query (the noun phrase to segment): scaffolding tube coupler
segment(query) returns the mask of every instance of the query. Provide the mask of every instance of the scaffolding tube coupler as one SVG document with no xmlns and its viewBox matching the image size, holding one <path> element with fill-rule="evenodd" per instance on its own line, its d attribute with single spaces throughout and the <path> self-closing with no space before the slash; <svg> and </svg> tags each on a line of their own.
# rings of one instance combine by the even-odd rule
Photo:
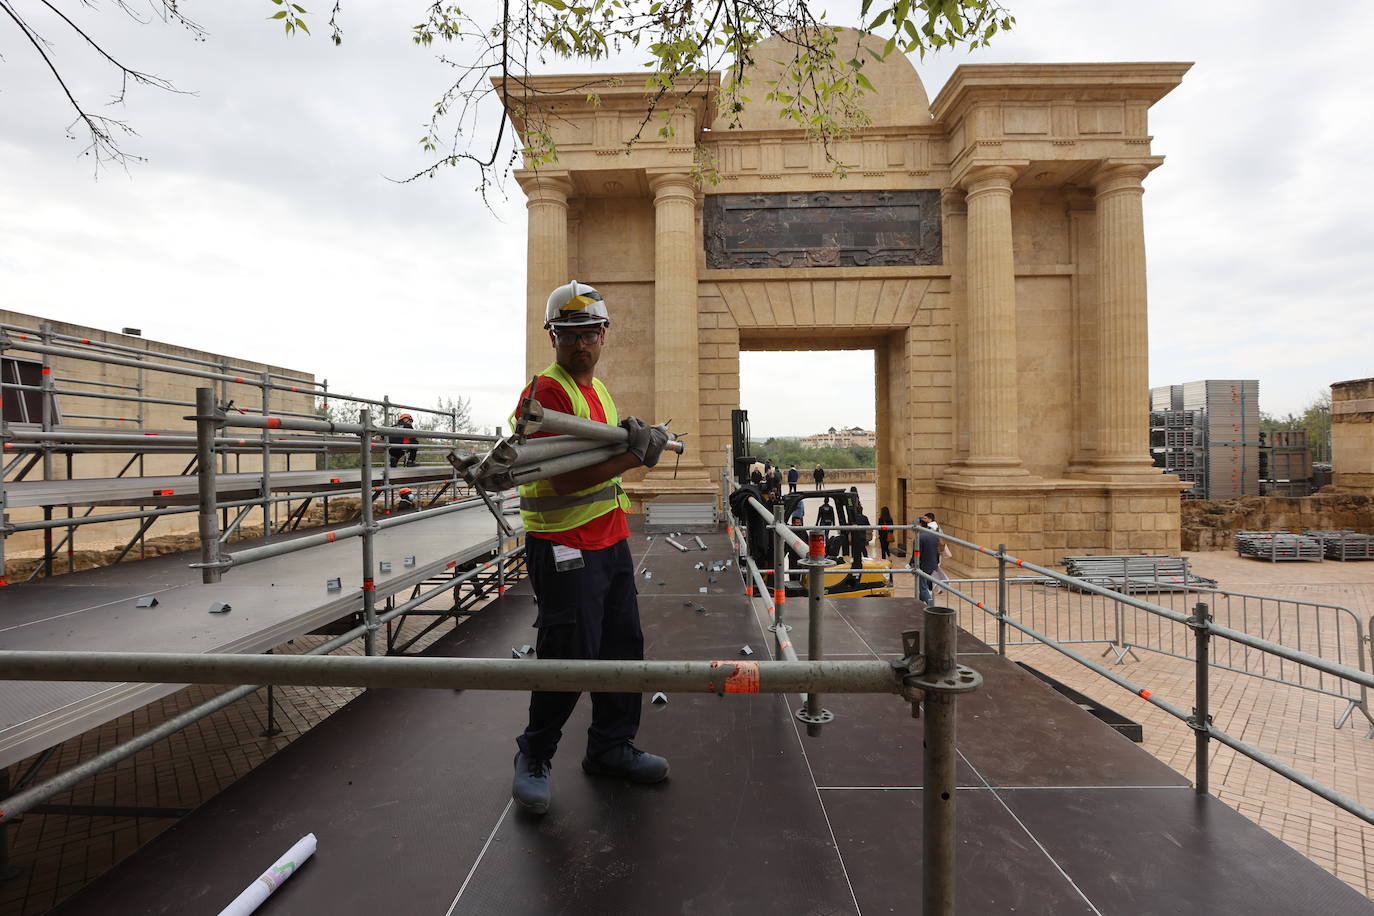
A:
<svg viewBox="0 0 1374 916">
<path fill-rule="evenodd" d="M 890 663 L 902 686 L 901 695 L 912 704 L 913 718 L 919 718 L 920 705 L 928 694 L 955 695 L 974 691 L 982 685 L 982 677 L 977 671 L 957 663 L 954 657 L 953 646 L 954 634 L 957 630 L 952 621 L 954 613 L 953 609 L 933 607 L 926 609 L 927 630 L 935 629 L 931 626 L 948 616 L 950 633 L 937 641 L 933 632 L 929 634 L 927 654 L 921 652 L 922 630 L 909 630 L 902 632 L 903 658 Z"/>
</svg>

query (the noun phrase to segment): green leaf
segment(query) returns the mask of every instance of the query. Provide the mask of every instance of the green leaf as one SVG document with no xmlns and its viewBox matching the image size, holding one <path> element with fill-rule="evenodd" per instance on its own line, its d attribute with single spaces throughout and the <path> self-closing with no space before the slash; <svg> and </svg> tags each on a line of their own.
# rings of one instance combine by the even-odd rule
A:
<svg viewBox="0 0 1374 916">
<path fill-rule="evenodd" d="M 288 11 L 282 10 L 272 15 L 269 19 L 282 19 L 288 15 Z"/>
</svg>

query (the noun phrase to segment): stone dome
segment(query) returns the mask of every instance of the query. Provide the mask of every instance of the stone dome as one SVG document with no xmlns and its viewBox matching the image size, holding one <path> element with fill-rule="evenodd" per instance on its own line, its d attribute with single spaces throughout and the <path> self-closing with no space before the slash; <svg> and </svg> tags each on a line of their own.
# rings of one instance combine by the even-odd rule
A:
<svg viewBox="0 0 1374 916">
<path fill-rule="evenodd" d="M 837 28 L 838 36 L 837 54 L 843 59 L 857 57 L 867 60 L 862 70 L 876 91 L 864 94 L 864 103 L 874 126 L 901 126 L 924 125 L 930 122 L 929 99 L 912 63 L 897 51 L 880 61 L 858 50 L 861 38 L 865 46 L 880 54 L 885 42 L 874 35 L 864 35 L 852 29 Z M 746 129 L 771 129 L 796 126 L 794 122 L 780 119 L 781 103 L 767 101 L 768 83 L 779 79 L 784 70 L 785 63 L 794 54 L 794 48 L 784 35 L 776 35 L 755 46 L 753 54 L 755 63 L 749 74 L 749 84 L 743 94 L 751 100 L 740 114 L 739 127 Z M 723 112 L 712 126 L 713 130 L 724 131 L 730 129 L 730 119 Z"/>
</svg>

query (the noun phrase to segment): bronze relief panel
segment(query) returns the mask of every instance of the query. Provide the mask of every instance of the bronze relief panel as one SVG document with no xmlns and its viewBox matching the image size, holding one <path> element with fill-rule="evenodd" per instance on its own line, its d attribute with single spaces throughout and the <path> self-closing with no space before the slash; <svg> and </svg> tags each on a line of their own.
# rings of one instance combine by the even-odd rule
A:
<svg viewBox="0 0 1374 916">
<path fill-rule="evenodd" d="M 706 258 L 708 268 L 789 268 L 939 265 L 941 261 L 940 195 L 938 190 L 910 190 L 708 195 L 705 200 L 704 219 Z"/>
</svg>

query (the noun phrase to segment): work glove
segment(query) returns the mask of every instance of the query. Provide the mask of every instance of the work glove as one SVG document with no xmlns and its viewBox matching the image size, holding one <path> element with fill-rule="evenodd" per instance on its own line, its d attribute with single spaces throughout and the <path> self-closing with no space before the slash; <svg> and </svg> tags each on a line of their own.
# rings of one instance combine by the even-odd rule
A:
<svg viewBox="0 0 1374 916">
<path fill-rule="evenodd" d="M 628 432 L 627 451 L 636 455 L 644 467 L 653 467 L 657 464 L 661 454 L 669 439 L 667 431 L 661 427 L 648 425 L 637 417 L 628 416 L 618 424 Z"/>
</svg>

